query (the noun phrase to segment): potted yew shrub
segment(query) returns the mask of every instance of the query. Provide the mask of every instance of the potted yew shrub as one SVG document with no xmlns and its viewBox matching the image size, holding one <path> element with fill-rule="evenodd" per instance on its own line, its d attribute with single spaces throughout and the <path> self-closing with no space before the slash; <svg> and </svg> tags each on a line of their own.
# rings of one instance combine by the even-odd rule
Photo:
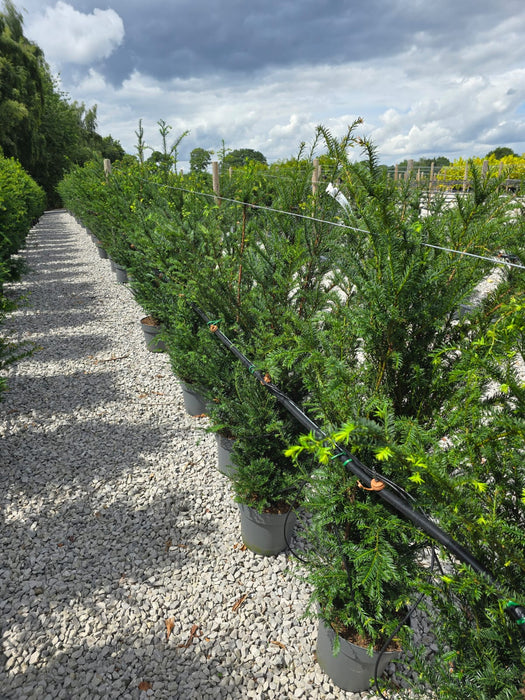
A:
<svg viewBox="0 0 525 700">
<path fill-rule="evenodd" d="M 267 556 L 278 554 L 286 548 L 295 526 L 295 507 L 297 503 L 297 470 L 284 456 L 284 448 L 294 434 L 296 428 L 290 418 L 263 386 L 241 366 L 237 365 L 234 371 L 237 401 L 229 400 L 230 409 L 236 412 L 228 426 L 236 434 L 232 456 L 234 467 L 230 474 L 230 478 L 235 500 L 239 506 L 242 540 L 247 547 L 256 553 Z"/>
<path fill-rule="evenodd" d="M 459 359 L 449 380 L 452 390 L 428 439 L 409 446 L 396 442 L 389 446 L 401 470 L 406 463 L 424 462 L 417 497 L 449 533 L 460 540 L 491 576 L 485 577 L 455 562 L 449 562 L 445 578 L 436 573 L 425 590 L 433 606 L 430 610 L 437 651 L 431 661 L 415 651 L 415 669 L 424 683 L 440 689 L 443 696 L 465 700 L 474 697 L 484 700 L 500 700 L 523 697 L 525 666 L 523 651 L 523 622 L 509 619 L 509 607 L 525 603 L 524 569 L 525 531 L 525 472 L 522 458 L 525 435 L 525 326 L 524 271 L 510 269 L 507 280 L 475 312 L 476 333 L 458 347 Z M 517 221 L 514 251 L 521 260 L 524 253 L 522 224 Z M 429 450 L 428 443 L 444 447 Z"/>
<path fill-rule="evenodd" d="M 300 555 L 302 566 L 300 575 L 311 587 L 312 593 L 308 612 L 318 617 L 317 659 L 322 668 L 339 687 L 349 691 L 358 692 L 369 688 L 374 675 L 380 676 L 388 663 L 398 656 L 408 637 L 410 621 L 407 612 L 416 592 L 423 573 L 419 556 L 424 545 L 423 539 L 412 525 L 378 499 L 376 493 L 363 487 L 338 455 L 339 445 L 347 445 L 371 466 L 377 465 L 384 455 L 379 449 L 375 455 L 367 435 L 369 424 L 362 431 L 358 422 L 346 424 L 343 429 L 328 436 L 327 440 L 305 435 L 287 453 L 299 466 L 302 453 L 312 453 L 318 465 L 313 471 L 302 473 L 306 483 L 300 505 L 311 516 L 302 529 L 301 535 L 306 544 Z"/>
<path fill-rule="evenodd" d="M 330 296 L 325 289 L 325 278 L 329 271 L 326 254 L 337 235 L 332 227 L 278 212 L 310 212 L 321 220 L 333 207 L 333 201 L 324 199 L 328 211 L 323 211 L 311 189 L 312 160 L 291 162 L 281 174 L 282 181 L 272 180 L 272 212 L 250 207 L 264 191 L 263 204 L 267 204 L 268 191 L 260 187 L 261 172 L 248 167 L 238 174 L 236 199 L 246 203 L 237 209 L 237 219 L 221 240 L 225 250 L 217 266 L 224 272 L 229 262 L 229 274 L 220 279 L 208 277 L 200 292 L 201 298 L 206 297 L 206 309 L 217 310 L 221 328 L 243 354 L 261 370 L 269 382 L 275 381 L 281 389 L 297 403 L 304 398 L 304 384 L 292 365 L 284 369 L 276 361 L 270 369 L 268 359 L 278 347 L 329 304 Z M 299 435 L 300 426 L 268 391 L 237 361 L 232 378 L 210 409 L 213 427 L 234 439 L 232 485 L 241 513 L 241 529 L 244 541 L 248 547 L 262 554 L 275 554 L 285 547 L 295 521 L 294 508 L 297 501 L 297 471 L 284 456 L 286 446 Z M 255 543 L 255 532 L 260 529 L 270 531 L 272 527 L 262 521 L 275 520 L 279 538 L 275 545 Z M 227 290 L 222 286 L 227 278 L 234 281 Z"/>
<path fill-rule="evenodd" d="M 412 183 L 389 181 L 377 162 L 375 148 L 363 141 L 368 162 L 352 164 L 346 154 L 348 142 L 337 142 L 324 132 L 347 203 L 339 213 L 351 229 L 332 250 L 333 280 L 342 292 L 325 321 L 295 337 L 292 354 L 285 346 L 279 357 L 300 366 L 308 395 L 308 404 L 326 432 L 337 442 L 348 439 L 363 463 L 381 470 L 408 492 L 419 491 L 425 456 L 394 463 L 388 460 L 391 453 L 378 438 L 378 418 L 385 439 L 391 425 L 403 428 L 406 442 L 434 428 L 453 390 L 449 379 L 459 359 L 458 347 L 468 346 L 476 332 L 476 318 L 457 318 L 460 305 L 469 298 L 494 265 L 485 252 L 505 248 L 513 233 L 507 226 L 508 201 L 502 200 L 495 184 L 486 182 L 473 171 L 473 192 L 450 208 L 438 196 L 430 203 L 427 217 L 421 219 L 422 192 Z M 368 649 L 381 642 L 383 633 L 397 627 L 397 617 L 421 576 L 418 554 L 422 543 L 417 532 L 368 492 L 364 492 L 337 460 L 331 461 L 326 446 L 310 436 L 297 444 L 296 456 L 307 447 L 322 461 L 305 491 L 304 505 L 312 514 L 312 525 L 307 531 L 306 577 L 312 585 L 322 621 L 329 623 L 337 657 L 340 629 L 368 634 Z M 332 429 L 349 421 L 346 432 Z M 463 249 L 481 257 L 461 256 Z M 321 644 L 320 662 L 328 657 Z"/>
</svg>

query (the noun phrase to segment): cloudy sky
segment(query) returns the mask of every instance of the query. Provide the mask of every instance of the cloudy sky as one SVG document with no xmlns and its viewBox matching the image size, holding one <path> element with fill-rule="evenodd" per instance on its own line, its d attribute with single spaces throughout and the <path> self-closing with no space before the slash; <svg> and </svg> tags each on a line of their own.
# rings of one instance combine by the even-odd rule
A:
<svg viewBox="0 0 525 700">
<path fill-rule="evenodd" d="M 525 4 L 524 0 L 205 0 L 13 0 L 16 7 L 23 12 L 25 34 L 43 49 L 45 57 L 71 99 L 98 106 L 98 132 L 118 139 L 128 152 L 135 153 L 137 123 L 142 119 L 148 145 L 160 148 L 157 120 L 163 119 L 172 126 L 172 141 L 185 130 L 191 131 L 179 148 L 179 159 L 186 162 L 193 147 L 220 150 L 223 139 L 227 148 L 252 148 L 260 151 L 271 161 L 296 155 L 300 142 L 312 142 L 316 125 L 322 124 L 339 136 L 357 116 L 364 118 L 363 133 L 373 139 L 383 163 L 391 164 L 404 159 L 444 155 L 451 158 L 481 155 L 502 144 L 521 154 L 525 152 Z"/>
</svg>

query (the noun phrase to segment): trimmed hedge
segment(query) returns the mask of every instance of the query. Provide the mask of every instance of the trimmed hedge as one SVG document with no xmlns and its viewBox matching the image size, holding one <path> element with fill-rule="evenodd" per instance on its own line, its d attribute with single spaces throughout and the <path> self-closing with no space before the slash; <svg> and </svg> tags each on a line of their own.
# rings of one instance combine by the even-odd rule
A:
<svg viewBox="0 0 525 700">
<path fill-rule="evenodd" d="M 3 294 L 3 284 L 17 278 L 22 268 L 22 260 L 15 255 L 23 248 L 29 230 L 43 212 L 45 205 L 45 192 L 24 170 L 18 161 L 12 158 L 6 158 L 0 155 L 0 324 L 2 324 L 7 313 L 13 310 L 15 304 Z M 0 370 L 28 353 L 27 346 L 13 343 L 3 333 L 0 337 Z M 0 393 L 6 388 L 6 378 L 0 378 Z"/>
</svg>

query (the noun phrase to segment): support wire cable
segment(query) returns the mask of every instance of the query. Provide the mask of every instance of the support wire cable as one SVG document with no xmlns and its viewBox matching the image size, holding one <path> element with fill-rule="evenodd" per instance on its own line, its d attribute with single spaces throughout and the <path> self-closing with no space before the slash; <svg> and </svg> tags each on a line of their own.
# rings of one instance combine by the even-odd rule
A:
<svg viewBox="0 0 525 700">
<path fill-rule="evenodd" d="M 373 232 L 362 228 L 351 226 L 342 222 L 334 221 L 310 216 L 296 212 L 291 212 L 275 208 L 226 197 L 212 193 L 199 192 L 191 189 L 158 183 L 144 178 L 139 178 L 140 181 L 147 182 L 154 185 L 216 200 L 220 200 L 233 204 L 240 205 L 256 209 L 287 216 L 308 220 L 317 223 L 324 224 L 360 233 L 365 233 L 371 235 L 378 235 Z M 525 265 L 507 260 L 502 257 L 498 258 L 491 256 L 486 256 L 480 255 L 420 241 L 419 245 L 461 256 L 470 257 L 495 264 L 525 270 Z"/>
</svg>

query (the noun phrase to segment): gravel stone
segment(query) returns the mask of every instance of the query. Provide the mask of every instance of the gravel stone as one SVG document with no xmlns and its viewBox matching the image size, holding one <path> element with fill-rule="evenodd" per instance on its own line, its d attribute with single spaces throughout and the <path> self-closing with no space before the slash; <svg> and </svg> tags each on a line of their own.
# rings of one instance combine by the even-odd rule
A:
<svg viewBox="0 0 525 700">
<path fill-rule="evenodd" d="M 4 396 L 0 429 L 0 490 L 4 520 L 0 528 L 0 543 L 3 559 L 0 575 L 1 639 L 6 661 L 0 670 L 1 698 L 100 698 L 120 700 L 198 698 L 329 698 L 355 700 L 372 695 L 347 693 L 335 687 L 314 662 L 316 621 L 302 618 L 310 595 L 305 585 L 287 571 L 299 566 L 284 554 L 265 559 L 237 547 L 241 540 L 239 517 L 227 479 L 216 470 L 216 442 L 204 419 L 185 414 L 180 386 L 171 371 L 168 355 L 147 351 L 139 321 L 145 314 L 126 285 L 117 283 L 109 261 L 100 258 L 89 233 L 65 210 L 46 212 L 29 234 L 25 254 L 30 270 L 21 282 L 5 285 L 6 295 L 22 303 L 6 320 L 2 330 L 14 340 L 34 343 L 35 352 L 4 371 L 9 389 Z M 171 617 L 175 625 L 168 640 L 165 621 Z M 250 595 L 236 611 L 233 606 L 245 592 Z"/>
</svg>

